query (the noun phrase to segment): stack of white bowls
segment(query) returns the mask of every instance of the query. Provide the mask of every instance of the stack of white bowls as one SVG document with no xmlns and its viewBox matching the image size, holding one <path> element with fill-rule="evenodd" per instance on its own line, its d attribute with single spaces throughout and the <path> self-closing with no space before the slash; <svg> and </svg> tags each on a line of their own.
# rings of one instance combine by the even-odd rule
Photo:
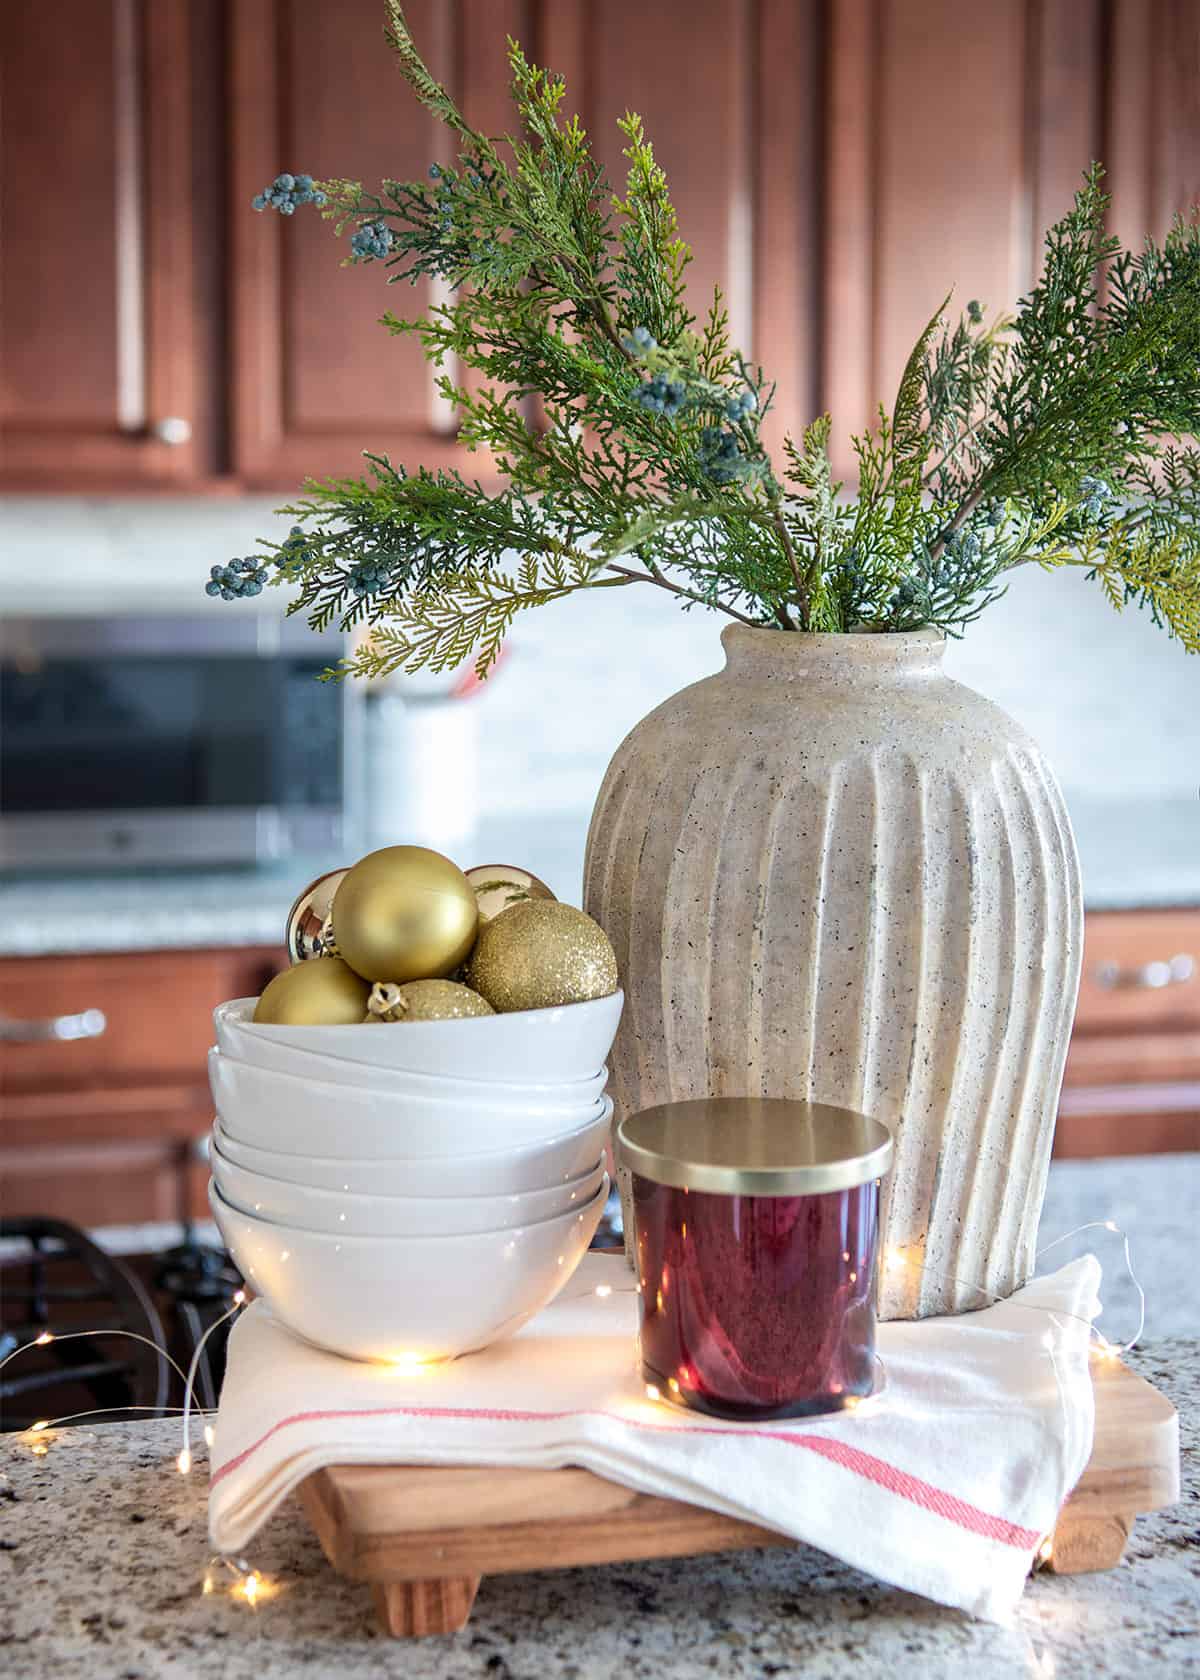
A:
<svg viewBox="0 0 1200 1680">
<path fill-rule="evenodd" d="M 610 1189 L 603 1156 L 611 1117 L 605 1062 L 620 1018 L 622 993 L 560 1008 L 463 1020 L 321 1027 L 255 1024 L 253 999 L 234 1000 L 215 1010 L 217 1044 L 208 1059 L 217 1117 L 212 1135 L 210 1202 L 221 1233 L 246 1281 L 294 1333 L 319 1346 L 353 1358 L 409 1364 L 456 1356 L 511 1334 L 557 1294 L 587 1251 Z"/>
</svg>

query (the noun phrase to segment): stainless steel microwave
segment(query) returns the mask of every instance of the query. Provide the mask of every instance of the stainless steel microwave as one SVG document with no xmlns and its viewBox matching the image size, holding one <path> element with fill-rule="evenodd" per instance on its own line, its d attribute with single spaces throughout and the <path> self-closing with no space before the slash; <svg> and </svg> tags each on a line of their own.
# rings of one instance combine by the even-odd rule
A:
<svg viewBox="0 0 1200 1680">
<path fill-rule="evenodd" d="M 340 636 L 317 637 L 300 621 L 229 610 L 224 617 L 12 618 L 0 624 L 0 861 L 7 870 L 82 869 L 108 866 L 251 863 L 351 849 L 359 812 L 360 704 L 359 685 L 316 680 L 344 651 Z"/>
</svg>

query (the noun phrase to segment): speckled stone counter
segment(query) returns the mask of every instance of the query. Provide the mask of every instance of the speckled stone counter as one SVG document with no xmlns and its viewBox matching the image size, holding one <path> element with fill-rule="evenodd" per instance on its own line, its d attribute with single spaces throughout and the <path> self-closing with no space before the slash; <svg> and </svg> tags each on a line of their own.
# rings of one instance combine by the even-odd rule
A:
<svg viewBox="0 0 1200 1680">
<path fill-rule="evenodd" d="M 1185 1447 L 1185 1498 L 1170 1511 L 1139 1520 L 1121 1568 L 1098 1576 L 1034 1578 L 1011 1627 L 971 1621 L 871 1580 L 811 1550 L 774 1551 L 486 1579 L 465 1632 L 418 1642 L 391 1642 L 376 1626 L 368 1588 L 335 1577 L 293 1501 L 261 1533 L 247 1560 L 263 1575 L 266 1592 L 254 1608 L 228 1589 L 231 1578 L 218 1564 L 209 1594 L 203 1460 L 186 1479 L 174 1469 L 180 1430 L 173 1421 L 62 1430 L 43 1456 L 33 1456 L 28 1436 L 0 1440 L 0 1672 L 29 1680 L 156 1680 L 160 1677 L 280 1680 L 291 1676 L 465 1680 L 683 1680 L 711 1674 L 734 1680 L 782 1676 L 970 1680 L 1128 1677 L 1143 1669 L 1159 1678 L 1200 1674 L 1200 1471 L 1196 1423 L 1200 1398 L 1200 1341 L 1162 1340 L 1132 1357 L 1134 1366 L 1172 1397 L 1181 1414 Z"/>
</svg>

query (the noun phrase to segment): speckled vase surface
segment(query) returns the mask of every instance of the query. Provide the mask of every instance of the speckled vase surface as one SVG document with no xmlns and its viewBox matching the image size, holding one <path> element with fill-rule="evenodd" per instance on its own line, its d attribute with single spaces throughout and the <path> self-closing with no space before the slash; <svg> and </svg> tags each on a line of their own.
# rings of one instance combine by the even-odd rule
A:
<svg viewBox="0 0 1200 1680">
<path fill-rule="evenodd" d="M 860 1109 L 890 1124 L 896 1139 L 894 1168 L 884 1188 L 880 1314 L 887 1319 L 969 1310 L 1016 1288 L 1029 1276 L 1081 963 L 1082 909 L 1076 850 L 1059 788 L 1035 744 L 1005 712 L 945 675 L 940 635 L 814 635 L 732 627 L 723 632 L 726 668 L 667 700 L 629 734 L 608 768 L 591 823 L 585 869 L 585 906 L 613 939 L 627 1002 L 611 1061 L 617 1117 L 655 1103 L 711 1095 L 758 1095 L 816 1100 Z"/>
</svg>

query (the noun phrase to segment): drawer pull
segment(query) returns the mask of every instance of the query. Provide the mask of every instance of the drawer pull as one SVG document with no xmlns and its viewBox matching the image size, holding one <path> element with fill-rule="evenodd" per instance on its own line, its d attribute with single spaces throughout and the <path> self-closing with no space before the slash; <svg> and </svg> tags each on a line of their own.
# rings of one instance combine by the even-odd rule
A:
<svg viewBox="0 0 1200 1680">
<path fill-rule="evenodd" d="M 93 1008 L 74 1014 L 67 1014 L 36 1020 L 24 1020 L 0 1017 L 0 1042 L 13 1043 L 31 1043 L 57 1040 L 64 1041 L 99 1038 L 107 1029 L 107 1019 L 101 1010 Z"/>
<path fill-rule="evenodd" d="M 1196 973 L 1195 959 L 1189 954 L 1181 953 L 1168 960 L 1156 960 L 1137 967 L 1124 968 L 1112 959 L 1098 964 L 1092 972 L 1096 984 L 1106 990 L 1124 989 L 1157 990 L 1191 981 Z"/>
</svg>

